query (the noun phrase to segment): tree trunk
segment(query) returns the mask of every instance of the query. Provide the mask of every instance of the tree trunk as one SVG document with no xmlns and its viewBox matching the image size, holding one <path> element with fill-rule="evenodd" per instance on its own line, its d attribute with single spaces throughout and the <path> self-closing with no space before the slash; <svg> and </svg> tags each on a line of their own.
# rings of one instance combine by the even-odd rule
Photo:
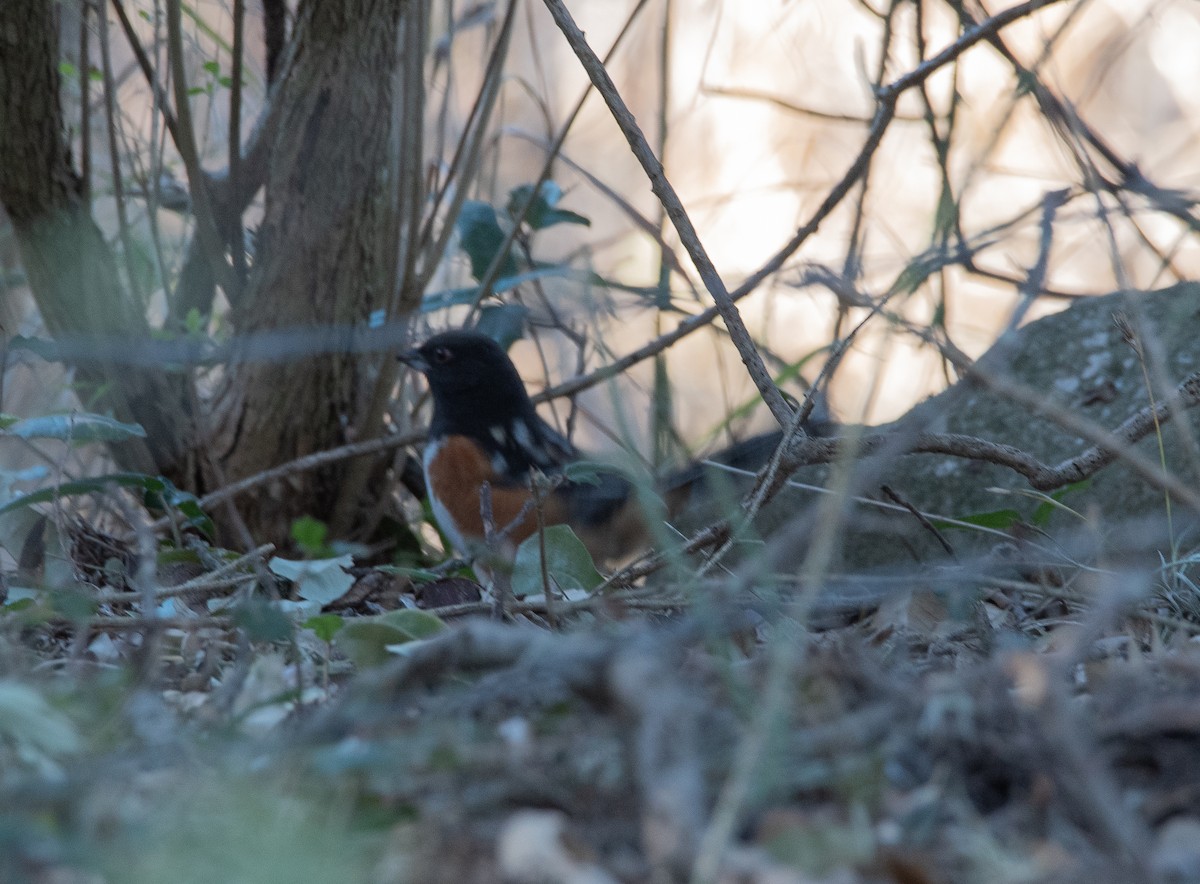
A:
<svg viewBox="0 0 1200 884">
<path fill-rule="evenodd" d="M 147 439 L 113 446 L 113 453 L 122 467 L 185 479 L 190 445 L 185 376 L 118 362 L 117 357 L 149 338 L 150 330 L 142 309 L 123 291 L 114 256 L 84 204 L 81 182 L 73 168 L 60 105 L 55 5 L 45 0 L 3 0 L 0 4 L 0 202 L 10 217 L 29 283 L 49 332 L 66 341 L 86 341 L 88 351 L 71 358 L 77 377 L 96 397 L 88 403 L 91 410 L 111 412 L 118 419 L 140 423 L 147 431 Z"/>
<path fill-rule="evenodd" d="M 98 398 L 88 406 L 145 426 L 145 443 L 121 445 L 115 452 L 123 467 L 166 475 L 182 487 L 199 493 L 275 466 L 290 459 L 338 445 L 362 429 L 373 380 L 382 361 L 317 345 L 310 356 L 285 362 L 243 345 L 223 376 L 209 416 L 193 425 L 191 378 L 119 359 L 153 333 L 141 307 L 123 288 L 114 255 L 92 219 L 72 163 L 60 105 L 55 5 L 47 0 L 0 0 L 0 201 L 11 217 L 31 288 L 50 332 L 61 341 L 83 339 L 117 347 L 68 355 L 79 379 L 94 386 Z M 373 310 L 394 308 L 398 223 L 394 86 L 401 18 L 427 0 L 301 0 L 288 61 L 272 98 L 278 118 L 266 143 L 270 158 L 265 185 L 265 211 L 246 288 L 228 319 L 239 335 L 289 329 L 337 334 L 363 325 Z M 329 518 L 346 469 L 342 465 L 303 474 L 239 501 L 238 510 L 256 541 L 286 541 L 293 518 L 306 514 Z"/>
<path fill-rule="evenodd" d="M 266 206 L 244 304 L 232 319 L 239 332 L 291 329 L 341 331 L 363 325 L 371 311 L 387 307 L 395 284 L 398 219 L 395 192 L 393 87 L 399 20 L 405 4 L 399 0 L 304 0 L 298 13 L 292 65 L 277 97 L 282 115 L 266 185 Z M 228 480 L 236 480 L 306 454 L 345 443 L 345 429 L 357 425 L 370 390 L 370 359 L 343 352 L 321 352 L 286 363 L 243 347 L 217 400 L 212 450 Z M 322 471 L 297 475 L 240 501 L 239 509 L 258 540 L 287 538 L 292 519 L 307 514 L 328 520 L 345 467 L 340 465 Z"/>
</svg>

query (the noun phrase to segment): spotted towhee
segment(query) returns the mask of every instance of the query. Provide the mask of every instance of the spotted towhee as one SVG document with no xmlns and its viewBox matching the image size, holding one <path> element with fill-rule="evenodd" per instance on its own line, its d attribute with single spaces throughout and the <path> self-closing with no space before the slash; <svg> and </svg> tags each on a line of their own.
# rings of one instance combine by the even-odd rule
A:
<svg viewBox="0 0 1200 884">
<path fill-rule="evenodd" d="M 598 562 L 617 560 L 646 547 L 653 536 L 644 502 L 655 497 L 638 493 L 630 479 L 609 470 L 590 470 L 586 481 L 570 481 L 562 471 L 581 457 L 571 443 L 539 417 L 516 369 L 504 350 L 489 337 L 473 331 L 450 331 L 433 336 L 418 348 L 400 355 L 401 360 L 426 375 L 433 401 L 433 414 L 424 455 L 425 485 L 437 522 L 459 552 L 471 556 L 486 547 L 489 532 L 495 552 L 510 556 L 518 544 L 536 532 L 540 514 L 542 525 L 568 524 Z M 673 517 L 695 502 L 697 488 L 706 487 L 709 498 L 717 490 L 709 480 L 714 470 L 755 471 L 766 462 L 780 440 L 779 431 L 747 438 L 701 462 L 692 463 L 664 478 L 653 488 L 663 504 L 656 518 Z M 804 425 L 809 434 L 829 435 L 837 426 L 821 405 L 821 413 Z M 532 502 L 535 472 L 551 479 L 541 485 L 539 507 Z M 485 500 L 490 501 L 490 533 Z"/>
<path fill-rule="evenodd" d="M 624 476 L 606 470 L 593 472 L 586 481 L 571 481 L 561 474 L 567 465 L 581 458 L 573 445 L 538 416 L 517 370 L 503 349 L 489 337 L 472 331 L 452 331 L 435 335 L 414 350 L 401 354 L 400 360 L 425 374 L 433 400 L 433 414 L 423 460 L 426 487 L 437 522 L 459 552 L 470 556 L 484 548 L 490 533 L 495 551 L 510 555 L 522 541 L 536 532 L 540 513 L 543 525 L 568 524 L 598 561 L 615 559 L 634 551 L 648 539 L 647 525 L 632 483 Z M 550 479 L 540 484 L 540 504 L 534 505 L 532 479 L 539 472 Z M 490 500 L 490 522 L 487 526 L 485 497 Z"/>
</svg>

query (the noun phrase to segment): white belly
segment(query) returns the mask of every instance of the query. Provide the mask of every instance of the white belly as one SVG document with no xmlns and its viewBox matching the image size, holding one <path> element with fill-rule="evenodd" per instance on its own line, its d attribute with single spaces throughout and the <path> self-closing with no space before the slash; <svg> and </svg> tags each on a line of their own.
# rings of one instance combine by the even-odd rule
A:
<svg viewBox="0 0 1200 884">
<path fill-rule="evenodd" d="M 440 450 L 443 442 L 436 442 L 426 446 L 423 458 L 423 468 L 427 492 L 431 503 L 431 509 L 439 527 L 443 533 L 450 541 L 457 553 L 462 556 L 469 556 L 472 549 L 447 509 L 439 503 L 438 497 L 434 494 L 429 470 L 429 466 Z"/>
</svg>

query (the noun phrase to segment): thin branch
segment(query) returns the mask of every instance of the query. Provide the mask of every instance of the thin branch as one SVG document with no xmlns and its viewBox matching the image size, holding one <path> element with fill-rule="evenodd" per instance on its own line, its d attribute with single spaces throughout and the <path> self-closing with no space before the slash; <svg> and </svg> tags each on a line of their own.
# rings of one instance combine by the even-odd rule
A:
<svg viewBox="0 0 1200 884">
<path fill-rule="evenodd" d="M 416 278 L 415 289 L 422 292 L 436 271 L 440 257 L 445 251 L 454 230 L 454 224 L 444 224 L 435 237 L 434 230 L 443 212 L 442 203 L 450 195 L 444 210 L 444 218 L 456 218 L 468 191 L 459 179 L 466 180 L 468 171 L 477 166 L 488 119 L 497 99 L 503 76 L 503 65 L 510 43 L 516 3 L 510 2 L 499 32 L 490 52 L 480 88 L 464 126 L 464 132 L 458 143 L 442 185 L 433 195 L 426 220 L 419 238 L 424 264 Z"/>
<path fill-rule="evenodd" d="M 662 166 L 600 60 L 593 51 L 561 0 L 543 0 L 599 93 L 604 99 L 630 147 L 650 181 L 652 190 L 663 205 L 724 322 L 750 376 L 779 425 L 788 426 L 792 411 L 782 393 L 775 385 L 742 319 L 734 301 L 703 246 L 693 225 L 675 190 L 664 174 Z"/>
<path fill-rule="evenodd" d="M 218 283 L 231 296 L 238 291 L 231 266 L 226 260 L 212 201 L 207 185 L 207 178 L 200 163 L 192 120 L 184 64 L 180 0 L 166 0 L 168 52 L 178 117 L 177 132 L 172 131 L 176 146 L 187 170 L 197 225 L 196 233 Z"/>
<path fill-rule="evenodd" d="M 190 594 L 214 594 L 239 586 L 247 581 L 258 579 L 255 573 L 236 573 L 247 566 L 261 564 L 276 548 L 271 544 L 264 544 L 212 571 L 184 583 L 153 591 L 153 601 L 158 601 Z M 109 592 L 96 594 L 92 599 L 101 604 L 135 602 L 143 598 L 142 592 Z"/>
<path fill-rule="evenodd" d="M 145 299 L 139 283 L 140 277 L 136 270 L 134 245 L 127 212 L 118 136 L 118 115 L 116 99 L 116 86 L 112 69 L 107 14 L 98 16 L 106 129 L 111 168 L 112 186 L 118 223 L 119 234 L 129 287 L 139 302 Z M 81 71 L 79 77 L 87 79 L 87 71 Z M 84 114 L 89 114 L 85 105 Z"/>
<path fill-rule="evenodd" d="M 231 58 L 228 148 L 228 189 L 237 193 L 241 174 L 241 123 L 245 9 L 243 0 L 233 0 L 233 37 Z M 234 276 L 240 288 L 246 277 L 246 253 L 240 212 L 221 219 L 226 227 L 230 251 L 233 261 Z"/>
<path fill-rule="evenodd" d="M 90 93 L 90 33 L 88 25 L 88 18 L 92 8 L 91 0 L 83 0 L 80 5 L 80 19 L 78 71 L 80 94 L 80 184 L 80 197 L 86 209 L 90 212 L 92 195 L 91 175 L 92 155 L 91 144 Z M 100 17 L 107 17 L 102 6 L 99 12 Z"/>
<path fill-rule="evenodd" d="M 178 126 L 170 107 L 169 99 L 165 91 L 158 81 L 152 64 L 139 40 L 121 0 L 111 0 L 128 43 L 145 78 L 157 98 L 157 105 L 174 142 L 178 144 L 180 140 Z"/>
</svg>

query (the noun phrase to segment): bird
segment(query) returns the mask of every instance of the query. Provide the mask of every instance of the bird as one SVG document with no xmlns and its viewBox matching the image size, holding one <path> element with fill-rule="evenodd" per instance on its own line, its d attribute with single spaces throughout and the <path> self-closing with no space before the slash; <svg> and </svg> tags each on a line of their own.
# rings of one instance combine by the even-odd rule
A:
<svg viewBox="0 0 1200 884">
<path fill-rule="evenodd" d="M 500 554 L 511 559 L 518 545 L 538 530 L 539 514 L 542 526 L 568 524 L 597 562 L 615 560 L 648 543 L 650 531 L 633 481 L 610 469 L 591 470 L 584 480 L 567 479 L 563 471 L 583 458 L 574 445 L 539 416 L 515 366 L 503 348 L 487 335 L 471 330 L 453 330 L 436 334 L 414 349 L 400 353 L 399 360 L 425 375 L 434 405 L 423 457 L 425 486 L 437 524 L 458 552 L 469 557 L 486 549 L 490 538 Z M 534 483 L 539 475 L 547 478 L 540 484 L 540 502 L 533 502 Z M 491 512 L 490 526 L 485 523 L 485 484 Z"/>
<path fill-rule="evenodd" d="M 694 462 L 666 476 L 647 494 L 625 475 L 608 468 L 589 470 L 584 478 L 569 478 L 565 473 L 583 457 L 573 444 L 539 416 L 518 371 L 504 349 L 489 336 L 473 330 L 452 330 L 433 335 L 416 348 L 398 354 L 401 361 L 425 376 L 434 405 L 423 457 L 425 486 L 436 522 L 457 551 L 469 557 L 483 551 L 511 558 L 518 546 L 542 526 L 568 524 L 597 563 L 616 562 L 646 548 L 658 532 L 651 521 L 672 518 L 695 499 L 696 489 L 709 483 L 713 463 L 738 470 L 757 470 L 770 456 L 782 437 L 778 431 L 749 437 L 704 460 Z M 816 419 L 805 422 L 808 433 L 828 436 L 837 426 L 823 409 Z M 532 499 L 538 475 L 546 477 L 537 503 Z M 485 523 L 485 484 L 490 505 L 490 526 Z"/>
</svg>

